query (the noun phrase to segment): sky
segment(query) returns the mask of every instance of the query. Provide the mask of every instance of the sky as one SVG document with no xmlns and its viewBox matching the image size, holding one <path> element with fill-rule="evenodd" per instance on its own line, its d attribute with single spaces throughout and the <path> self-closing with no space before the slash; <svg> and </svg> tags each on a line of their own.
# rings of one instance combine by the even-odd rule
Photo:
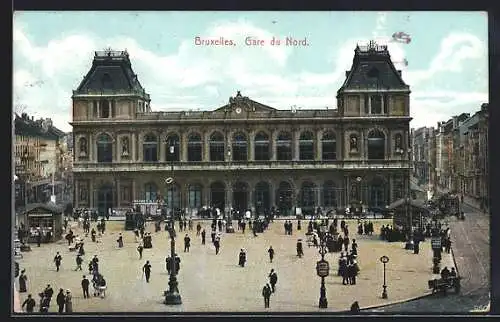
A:
<svg viewBox="0 0 500 322">
<path fill-rule="evenodd" d="M 433 126 L 461 113 L 475 113 L 488 99 L 488 20 L 485 12 L 228 12 L 125 12 L 76 12 L 27 12 L 16 11 L 13 20 L 13 109 L 17 112 L 25 112 L 38 118 L 51 118 L 55 126 L 64 131 L 71 131 L 72 105 L 71 96 L 91 67 L 94 51 L 109 48 L 128 51 L 134 70 L 143 86 L 151 96 L 152 111 L 213 110 L 224 105 L 238 91 L 256 101 L 280 109 L 288 109 L 294 106 L 304 109 L 336 108 L 336 92 L 345 80 L 345 71 L 351 68 L 356 43 L 362 45 L 371 40 L 387 45 L 393 62 L 410 88 L 411 127 Z M 218 39 L 233 40 L 234 46 L 196 45 L 196 37 L 203 39 Z M 409 44 L 392 40 L 394 32 L 404 32 L 412 37 Z M 287 46 L 284 40 L 288 37 L 306 41 L 307 46 Z M 246 37 L 265 41 L 263 46 L 250 46 L 245 44 Z M 281 39 L 280 45 L 270 45 L 272 38 Z"/>
</svg>

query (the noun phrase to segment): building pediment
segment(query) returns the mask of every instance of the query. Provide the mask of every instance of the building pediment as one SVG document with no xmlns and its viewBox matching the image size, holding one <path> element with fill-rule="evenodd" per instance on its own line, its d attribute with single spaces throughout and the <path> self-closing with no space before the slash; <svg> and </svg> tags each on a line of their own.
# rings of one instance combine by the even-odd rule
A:
<svg viewBox="0 0 500 322">
<path fill-rule="evenodd" d="M 264 112 L 277 111 L 277 109 L 252 100 L 246 96 L 243 96 L 239 90 L 235 96 L 229 98 L 229 102 L 225 105 L 216 109 L 214 112 L 218 112 L 233 113 L 237 115 L 240 114 L 246 114 L 249 112 Z"/>
</svg>

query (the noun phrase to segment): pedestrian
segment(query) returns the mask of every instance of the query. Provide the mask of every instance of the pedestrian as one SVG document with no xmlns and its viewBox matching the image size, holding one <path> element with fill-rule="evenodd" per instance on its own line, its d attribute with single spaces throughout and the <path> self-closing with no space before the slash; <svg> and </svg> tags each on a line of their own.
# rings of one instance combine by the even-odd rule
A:
<svg viewBox="0 0 500 322">
<path fill-rule="evenodd" d="M 123 246 L 123 237 L 121 233 L 120 233 L 118 238 L 117 240 L 119 249 L 120 248 L 124 247 Z"/>
<path fill-rule="evenodd" d="M 33 299 L 31 294 L 28 294 L 28 296 L 26 300 L 22 303 L 22 307 L 20 308 L 24 308 L 26 305 L 26 312 L 29 313 L 33 313 L 34 309 L 34 308 L 36 305 L 36 303 L 34 299 Z"/>
<path fill-rule="evenodd" d="M 56 270 L 57 272 L 59 271 L 62 259 L 62 256 L 58 253 L 60 252 L 57 252 L 55 258 L 54 256 L 54 261 L 56 266 Z"/>
<path fill-rule="evenodd" d="M 216 256 L 219 252 L 220 246 L 220 237 L 216 236 L 218 237 L 215 237 L 214 244 L 216 252 Z"/>
<path fill-rule="evenodd" d="M 72 305 L 72 295 L 69 289 L 66 290 L 65 303 L 65 312 L 67 313 L 71 313 L 73 312 Z"/>
<path fill-rule="evenodd" d="M 344 247 L 344 251 L 347 252 L 348 250 L 349 242 L 349 238 L 347 236 L 347 234 L 343 240 Z"/>
<path fill-rule="evenodd" d="M 245 232 L 246 227 L 246 223 L 244 220 L 241 225 L 243 235 Z"/>
<path fill-rule="evenodd" d="M 193 220 L 190 218 L 188 221 L 188 226 L 189 230 L 193 230 Z"/>
<path fill-rule="evenodd" d="M 65 304 L 65 296 L 64 291 L 61 287 L 60 290 L 56 298 L 56 300 L 58 307 L 58 313 L 61 314 L 63 313 Z"/>
<path fill-rule="evenodd" d="M 141 243 L 140 243 L 137 248 L 137 250 L 139 254 L 139 259 L 143 259 L 142 258 L 143 247 Z"/>
<path fill-rule="evenodd" d="M 143 271 L 146 278 L 146 282 L 149 283 L 150 276 L 151 272 L 151 266 L 149 262 L 149 260 L 148 260 L 143 267 Z"/>
<path fill-rule="evenodd" d="M 244 267 L 246 260 L 246 253 L 244 249 L 243 248 L 240 250 L 239 257 L 239 266 Z"/>
<path fill-rule="evenodd" d="M 25 274 L 25 269 L 23 269 L 19 277 L 19 292 L 22 293 L 27 292 L 27 277 Z"/>
<path fill-rule="evenodd" d="M 187 233 L 184 238 L 184 252 L 189 252 L 190 244 L 190 240 L 191 240 L 189 236 L 188 235 Z"/>
<path fill-rule="evenodd" d="M 202 228 L 200 223 L 198 223 L 196 227 L 196 232 L 197 230 L 196 235 L 197 236 L 201 235 L 200 234 L 201 228 Z"/>
<path fill-rule="evenodd" d="M 263 287 L 262 294 L 263 298 L 264 296 L 264 300 L 265 308 L 269 308 L 270 304 L 270 298 L 272 291 L 270 286 L 269 283 L 265 283 L 267 284 Z"/>
<path fill-rule="evenodd" d="M 272 263 L 274 256 L 275 251 L 274 250 L 271 245 L 268 250 L 269 255 L 270 263 Z"/>
<path fill-rule="evenodd" d="M 301 229 L 301 220 L 299 219 L 297 223 L 297 230 L 300 231 Z"/>
<path fill-rule="evenodd" d="M 202 245 L 205 245 L 205 241 L 206 233 L 204 228 L 201 232 Z"/>
<path fill-rule="evenodd" d="M 94 228 L 92 228 L 91 233 L 91 238 L 92 242 L 96 242 L 96 232 Z"/>
<path fill-rule="evenodd" d="M 92 274 L 94 266 L 94 265 L 93 261 L 90 261 L 88 265 L 89 274 Z"/>
<path fill-rule="evenodd" d="M 353 239 L 352 242 L 351 246 L 352 252 L 355 255 L 357 255 L 357 246 L 358 246 L 355 239 Z"/>
<path fill-rule="evenodd" d="M 40 230 L 38 229 L 36 233 L 36 238 L 37 246 L 40 247 L 41 245 L 41 240 L 42 238 Z"/>
<path fill-rule="evenodd" d="M 447 237 L 445 245 L 445 249 L 446 253 L 450 254 L 451 250 L 451 243 L 452 245 L 451 238 L 449 237 Z"/>
<path fill-rule="evenodd" d="M 359 267 L 356 260 L 353 260 L 352 264 L 351 281 L 351 285 L 356 285 L 356 278 L 359 272 Z"/>
<path fill-rule="evenodd" d="M 341 276 L 342 276 L 342 284 L 345 285 L 349 284 L 348 272 L 347 269 L 348 265 L 347 264 L 347 260 L 343 253 L 341 253 L 341 257 L 339 259 L 339 266 L 338 275 Z"/>
<path fill-rule="evenodd" d="M 300 259 L 303 255 L 302 239 L 298 239 L 296 246 L 297 254 L 297 255 Z"/>
<path fill-rule="evenodd" d="M 77 265 L 75 269 L 76 272 L 79 268 L 80 272 L 82 270 L 82 266 L 81 266 L 83 262 L 83 260 L 80 254 L 79 253 L 76 257 L 76 265 Z"/>
<path fill-rule="evenodd" d="M 356 301 L 351 305 L 350 312 L 352 314 L 358 314 L 360 312 L 360 308 L 358 302 Z"/>
<path fill-rule="evenodd" d="M 271 269 L 271 271 L 268 277 L 269 277 L 270 280 L 271 290 L 273 294 L 275 291 L 275 286 L 278 280 L 277 274 L 274 269 Z"/>
<path fill-rule="evenodd" d="M 89 293 L 89 287 L 90 281 L 85 277 L 87 276 L 83 275 L 83 280 L 82 278 L 81 284 L 83 292 L 84 298 L 90 298 Z"/>
<path fill-rule="evenodd" d="M 48 307 L 50 306 L 50 302 L 52 297 L 54 293 L 54 292 L 50 284 L 47 284 L 47 286 L 44 291 L 43 294 L 44 297 L 46 297 L 47 308 Z"/>
</svg>

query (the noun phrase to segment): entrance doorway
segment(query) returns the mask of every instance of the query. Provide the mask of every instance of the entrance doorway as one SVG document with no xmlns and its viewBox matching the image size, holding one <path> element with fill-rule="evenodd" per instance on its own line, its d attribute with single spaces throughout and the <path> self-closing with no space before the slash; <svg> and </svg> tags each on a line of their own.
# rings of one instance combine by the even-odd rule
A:
<svg viewBox="0 0 500 322">
<path fill-rule="evenodd" d="M 211 203 L 211 207 L 219 208 L 221 211 L 221 213 L 223 213 L 225 208 L 225 185 L 221 182 L 215 182 L 211 184 L 210 189 Z"/>
<path fill-rule="evenodd" d="M 113 191 L 113 186 L 110 184 L 104 184 L 98 189 L 97 202 L 98 214 L 101 216 L 105 216 L 108 212 L 108 208 L 113 208 L 114 204 Z"/>
<path fill-rule="evenodd" d="M 257 212 L 259 215 L 264 214 L 264 211 L 269 210 L 271 205 L 270 204 L 270 188 L 268 183 L 266 182 L 260 182 L 256 185 L 255 190 L 255 205 Z"/>
<path fill-rule="evenodd" d="M 238 182 L 234 184 L 233 189 L 233 208 L 240 211 L 240 213 L 244 213 L 248 208 L 248 186 L 246 183 L 242 182 Z"/>
</svg>

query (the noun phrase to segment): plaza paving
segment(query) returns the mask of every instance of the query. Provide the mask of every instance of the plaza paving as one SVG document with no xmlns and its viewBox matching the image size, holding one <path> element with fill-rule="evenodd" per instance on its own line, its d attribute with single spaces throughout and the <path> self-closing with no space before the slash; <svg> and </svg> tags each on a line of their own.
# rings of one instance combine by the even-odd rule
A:
<svg viewBox="0 0 500 322">
<path fill-rule="evenodd" d="M 247 228 L 245 235 L 238 230 L 233 234 L 222 234 L 220 255 L 216 255 L 210 240 L 210 221 L 203 221 L 202 225 L 207 232 L 207 245 L 201 245 L 201 239 L 194 230 L 188 232 L 191 238 L 191 249 L 189 253 L 183 253 L 183 239 L 185 232 L 178 232 L 176 249 L 182 261 L 178 281 L 183 303 L 177 306 L 167 306 L 162 303 L 164 290 L 168 288 L 168 275 L 165 268 L 165 256 L 170 253 L 168 233 L 164 231 L 154 233 L 153 224 L 149 222 L 146 230 L 152 232 L 153 248 L 144 250 L 143 259 L 139 260 L 133 231 L 123 231 L 124 222 L 108 222 L 106 232 L 99 243 L 91 242 L 90 237 L 85 239 L 84 271 L 75 271 L 75 253 L 68 251 L 67 242 L 62 241 L 52 244 L 32 245 L 32 251 L 24 254 L 24 258 L 19 260 L 21 269 L 25 268 L 28 279 L 28 293 L 21 294 L 21 304 L 30 292 L 38 299 L 37 295 L 47 284 L 51 284 L 56 294 L 60 288 L 72 290 L 74 312 L 205 312 L 230 311 L 234 312 L 283 311 L 311 312 L 348 310 L 354 301 L 358 301 L 361 307 L 373 306 L 428 294 L 427 282 L 431 277 L 431 253 L 429 240 L 422 244 L 420 254 L 416 255 L 404 249 L 403 242 L 389 243 L 380 240 L 378 236 L 380 226 L 388 221 L 374 221 L 375 234 L 371 236 L 358 236 L 356 232 L 356 221 L 348 221 L 351 237 L 357 240 L 360 271 L 356 285 L 345 286 L 336 274 L 339 253 L 327 253 L 326 258 L 330 263 L 330 276 L 326 278 L 328 309 L 318 309 L 320 279 L 316 274 L 315 266 L 320 257 L 316 248 L 306 246 L 304 233 L 307 224 L 303 222 L 303 231 L 296 231 L 297 224 L 294 220 L 294 236 L 284 235 L 283 221 L 275 221 L 266 232 L 255 238 Z M 95 253 L 99 258 L 99 269 L 107 280 L 108 290 L 105 298 L 84 299 L 80 285 L 82 274 L 88 275 L 87 264 Z M 271 296 L 271 309 L 265 309 L 261 293 L 269 272 L 273 268 L 278 272 L 277 292 Z M 382 255 L 386 255 L 391 259 L 387 265 L 388 299 L 382 299 L 383 267 L 379 260 Z M 147 259 L 152 265 L 151 283 L 146 283 L 142 273 L 142 267 Z M 241 247 L 247 249 L 247 264 L 244 268 L 238 267 L 238 254 Z M 305 257 L 297 258 L 295 247 L 298 238 L 303 238 Z M 57 273 L 53 261 L 56 251 L 60 252 L 63 258 L 61 271 Z M 269 263 L 267 250 L 271 244 L 275 250 L 274 263 Z M 119 231 L 124 235 L 124 248 L 118 249 L 116 241 Z M 443 266 L 452 264 L 451 256 L 444 256 Z M 58 310 L 54 298 L 49 312 Z M 73 228 L 75 234 L 81 234 L 81 229 Z"/>
</svg>

